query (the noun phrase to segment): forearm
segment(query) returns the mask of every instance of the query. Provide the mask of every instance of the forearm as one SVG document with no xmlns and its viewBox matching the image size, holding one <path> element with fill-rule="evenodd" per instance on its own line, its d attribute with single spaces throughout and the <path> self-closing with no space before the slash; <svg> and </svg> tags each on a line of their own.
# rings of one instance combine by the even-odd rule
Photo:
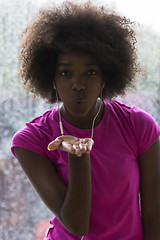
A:
<svg viewBox="0 0 160 240">
<path fill-rule="evenodd" d="M 160 233 L 158 232 L 151 231 L 150 234 L 148 234 L 146 233 L 143 239 L 144 240 L 159 240 L 160 238 Z"/>
<path fill-rule="evenodd" d="M 90 154 L 85 153 L 80 157 L 78 157 L 74 154 L 70 154 L 69 152 L 68 156 L 69 168 L 69 181 L 68 190 L 63 204 L 61 210 L 60 216 L 63 223 L 70 232 L 76 235 L 86 235 L 88 231 L 89 227 L 90 218 L 91 202 L 91 175 L 90 158 Z"/>
<path fill-rule="evenodd" d="M 143 219 L 143 228 L 144 236 L 143 240 L 159 240 L 160 238 L 160 217 L 157 209 L 157 212 L 156 212 L 151 216 L 145 219 Z"/>
</svg>

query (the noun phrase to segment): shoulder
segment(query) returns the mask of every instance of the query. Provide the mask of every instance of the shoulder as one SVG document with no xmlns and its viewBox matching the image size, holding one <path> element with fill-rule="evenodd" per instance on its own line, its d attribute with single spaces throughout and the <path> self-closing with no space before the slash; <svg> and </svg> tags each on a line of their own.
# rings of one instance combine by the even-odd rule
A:
<svg viewBox="0 0 160 240">
<path fill-rule="evenodd" d="M 156 121 L 151 114 L 139 108 L 134 106 L 132 109 L 131 114 L 131 119 L 132 123 L 137 130 L 142 131 L 142 129 L 149 130 L 155 130 L 160 136 L 160 128 L 157 123 Z"/>
<path fill-rule="evenodd" d="M 160 128 L 153 117 L 150 114 L 135 106 L 128 106 L 125 104 L 121 103 L 117 101 L 111 101 L 107 104 L 110 110 L 110 117 L 114 123 L 122 129 L 123 129 L 124 133 L 129 132 L 131 131 L 135 138 L 138 149 L 138 155 L 139 155 L 146 151 L 156 140 L 160 135 Z"/>
<path fill-rule="evenodd" d="M 105 101 L 106 106 L 109 106 L 110 109 L 116 113 L 121 112 L 125 114 L 126 112 L 126 114 L 131 112 L 133 108 L 132 106 L 129 106 L 116 100 L 112 100 L 110 101 Z"/>
<path fill-rule="evenodd" d="M 13 149 L 14 147 L 18 147 L 25 148 L 29 150 L 45 156 L 46 154 L 45 150 L 48 143 L 56 137 L 56 131 L 58 123 L 55 119 L 54 116 L 57 110 L 56 108 L 52 108 L 41 115 L 35 118 L 31 121 L 26 123 L 26 126 L 14 134 L 12 141 L 12 143 L 11 150 L 14 155 Z"/>
<path fill-rule="evenodd" d="M 25 124 L 28 126 L 31 125 L 35 126 L 34 125 L 37 127 L 45 127 L 49 124 L 55 120 L 55 115 L 57 111 L 57 108 L 51 108 L 51 109 L 46 111 L 41 115 L 37 117 L 36 117 L 29 122 Z"/>
<path fill-rule="evenodd" d="M 29 122 L 26 122 L 26 126 L 25 127 L 21 129 L 17 132 L 16 133 L 13 138 L 18 136 L 22 136 L 25 135 L 27 137 L 31 136 L 38 137 L 40 136 L 42 132 L 45 133 L 49 132 L 51 129 L 49 128 L 52 128 L 52 130 L 56 127 L 56 123 L 55 116 L 57 109 L 55 108 L 53 108 L 45 112 L 41 115 L 37 117 L 36 117 Z"/>
<path fill-rule="evenodd" d="M 53 134 L 56 130 L 58 126 L 58 112 L 57 108 L 53 108 L 45 112 L 41 115 L 35 118 L 31 121 L 26 123 L 26 128 L 29 129 L 34 132 L 36 131 L 39 135 Z"/>
<path fill-rule="evenodd" d="M 115 100 L 110 100 L 112 101 L 107 101 L 105 102 L 106 106 L 106 111 L 110 110 L 109 111 L 109 112 L 112 118 L 117 119 L 118 122 L 122 121 L 122 123 L 125 119 L 128 123 L 130 122 L 130 118 L 133 111 L 133 107 L 131 106 L 129 106 L 123 103 L 121 103 Z"/>
<path fill-rule="evenodd" d="M 123 103 L 121 103 L 115 100 L 110 101 L 106 102 L 106 106 L 108 105 L 111 111 L 118 117 L 128 117 L 132 123 L 134 125 L 137 121 L 140 124 L 144 123 L 157 124 L 152 116 L 152 115 L 136 106 L 129 106 Z"/>
</svg>

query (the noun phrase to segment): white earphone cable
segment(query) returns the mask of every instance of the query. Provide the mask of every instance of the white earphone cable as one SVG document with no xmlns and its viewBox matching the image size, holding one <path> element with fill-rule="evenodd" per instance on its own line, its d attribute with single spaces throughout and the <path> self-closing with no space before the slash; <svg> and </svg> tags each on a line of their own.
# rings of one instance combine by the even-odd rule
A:
<svg viewBox="0 0 160 240">
<path fill-rule="evenodd" d="M 100 106 L 97 113 L 96 114 L 92 122 L 92 126 L 91 131 L 92 131 L 91 135 L 91 139 L 93 139 L 94 127 L 95 121 L 100 111 L 102 106 L 102 102 L 101 101 Z M 61 116 L 59 107 L 59 103 L 58 102 L 58 106 L 59 118 L 59 123 L 61 135 L 63 135 L 64 134 L 63 127 L 61 119 Z"/>
</svg>

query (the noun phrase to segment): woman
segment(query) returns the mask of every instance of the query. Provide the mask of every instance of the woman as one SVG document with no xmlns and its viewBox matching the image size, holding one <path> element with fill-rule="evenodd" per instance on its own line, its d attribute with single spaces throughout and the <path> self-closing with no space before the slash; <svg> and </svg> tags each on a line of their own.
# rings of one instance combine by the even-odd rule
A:
<svg viewBox="0 0 160 240">
<path fill-rule="evenodd" d="M 21 73 L 25 86 L 31 91 L 52 103 L 61 102 L 62 106 L 55 107 L 30 122 L 13 137 L 12 152 L 16 157 L 41 198 L 49 209 L 54 213 L 55 217 L 51 222 L 51 226 L 45 239 L 68 240 L 72 239 L 101 240 L 160 240 L 160 196 L 159 192 L 160 182 L 160 170 L 159 166 L 160 154 L 160 128 L 151 116 L 136 107 L 130 107 L 116 101 L 112 98 L 124 93 L 127 87 L 132 85 L 134 77 L 139 68 L 136 62 L 135 36 L 130 20 L 120 17 L 116 13 L 110 12 L 103 7 L 99 8 L 93 6 L 89 3 L 82 5 L 77 5 L 67 1 L 58 8 L 54 7 L 47 10 L 41 10 L 35 21 L 25 30 L 20 59 L 22 63 Z"/>
</svg>

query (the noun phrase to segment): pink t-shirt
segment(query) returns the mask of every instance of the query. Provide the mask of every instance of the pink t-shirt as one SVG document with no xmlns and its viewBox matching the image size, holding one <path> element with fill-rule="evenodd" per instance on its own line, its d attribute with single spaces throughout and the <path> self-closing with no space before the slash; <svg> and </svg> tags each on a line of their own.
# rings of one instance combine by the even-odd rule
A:
<svg viewBox="0 0 160 240">
<path fill-rule="evenodd" d="M 153 118 L 147 113 L 136 107 L 129 107 L 114 100 L 110 101 L 105 101 L 105 112 L 102 121 L 94 129 L 94 137 L 93 135 L 94 145 L 91 154 L 92 197 L 90 228 L 89 232 L 84 238 L 84 240 L 142 240 L 143 236 L 139 198 L 139 187 L 140 177 L 137 157 L 146 151 L 156 140 L 160 134 L 160 129 Z M 56 150 L 51 152 L 47 150 L 47 145 L 60 135 L 58 112 L 57 108 L 52 108 L 41 116 L 34 119 L 31 122 L 27 123 L 25 128 L 19 131 L 14 135 L 12 145 L 12 153 L 15 146 L 24 148 L 48 157 L 54 164 L 59 174 L 67 186 L 69 177 L 68 172 L 68 168 L 67 153 L 59 150 Z M 52 227 L 49 230 L 47 239 L 52 240 L 79 240 L 81 237 L 74 236 L 67 231 L 55 217 L 51 222 Z M 76 136 L 82 138 L 91 136 L 91 129 L 87 130 L 76 128 L 62 118 L 64 134 Z"/>
</svg>

